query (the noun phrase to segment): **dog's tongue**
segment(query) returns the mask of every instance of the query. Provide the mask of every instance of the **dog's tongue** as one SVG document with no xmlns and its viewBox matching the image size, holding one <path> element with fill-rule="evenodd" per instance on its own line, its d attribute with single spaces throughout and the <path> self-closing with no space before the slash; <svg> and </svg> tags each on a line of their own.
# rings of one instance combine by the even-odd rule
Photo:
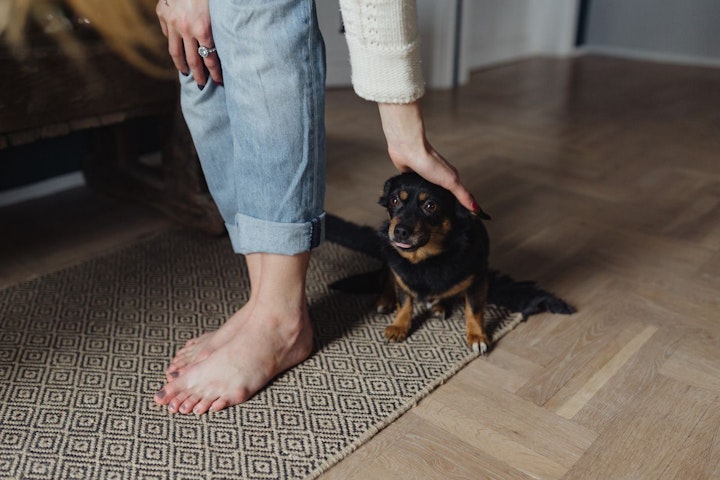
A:
<svg viewBox="0 0 720 480">
<path fill-rule="evenodd" d="M 411 248 L 412 245 L 404 243 L 398 242 L 394 242 L 396 246 L 397 246 L 404 249 Z"/>
</svg>

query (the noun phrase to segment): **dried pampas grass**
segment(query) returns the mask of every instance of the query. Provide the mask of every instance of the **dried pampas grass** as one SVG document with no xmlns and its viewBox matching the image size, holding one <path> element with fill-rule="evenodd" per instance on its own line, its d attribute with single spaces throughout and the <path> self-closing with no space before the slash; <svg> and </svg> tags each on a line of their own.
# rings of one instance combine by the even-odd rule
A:
<svg viewBox="0 0 720 480">
<path fill-rule="evenodd" d="M 12 50 L 21 58 L 27 50 L 27 32 L 30 25 L 35 25 L 56 41 L 65 55 L 82 65 L 85 56 L 83 43 L 76 36 L 76 28 L 78 21 L 93 28 L 115 52 L 130 64 L 150 75 L 162 78 L 172 78 L 175 74 L 168 61 L 167 42 L 161 31 L 155 12 L 156 0 L 2 0 L 0 4 L 0 35 Z"/>
</svg>

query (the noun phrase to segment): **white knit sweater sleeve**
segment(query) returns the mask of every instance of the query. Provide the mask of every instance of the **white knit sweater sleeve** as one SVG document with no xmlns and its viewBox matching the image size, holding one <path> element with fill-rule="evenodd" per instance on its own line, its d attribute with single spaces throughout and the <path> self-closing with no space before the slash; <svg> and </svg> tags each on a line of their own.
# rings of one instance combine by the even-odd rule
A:
<svg viewBox="0 0 720 480">
<path fill-rule="evenodd" d="M 353 87 L 359 96 L 370 101 L 389 103 L 409 103 L 421 97 L 424 93 L 424 82 L 422 77 L 417 22 L 416 0 L 340 0 L 345 32 L 350 54 Z"/>
</svg>

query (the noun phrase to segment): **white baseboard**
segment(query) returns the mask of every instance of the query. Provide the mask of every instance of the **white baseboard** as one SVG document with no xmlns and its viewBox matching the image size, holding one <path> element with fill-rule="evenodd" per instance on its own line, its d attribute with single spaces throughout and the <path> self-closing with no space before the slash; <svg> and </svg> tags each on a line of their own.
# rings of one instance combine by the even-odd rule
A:
<svg viewBox="0 0 720 480">
<path fill-rule="evenodd" d="M 56 193 L 73 188 L 84 186 L 86 183 L 83 175 L 81 171 L 76 171 L 24 186 L 9 190 L 0 192 L 0 207 L 8 206 L 14 204 L 38 198 Z"/>
<path fill-rule="evenodd" d="M 682 65 L 717 68 L 720 68 L 720 58 L 704 57 L 662 52 L 657 52 L 616 47 L 589 45 L 583 45 L 576 50 L 580 54 L 597 54 L 629 59 Z"/>
</svg>

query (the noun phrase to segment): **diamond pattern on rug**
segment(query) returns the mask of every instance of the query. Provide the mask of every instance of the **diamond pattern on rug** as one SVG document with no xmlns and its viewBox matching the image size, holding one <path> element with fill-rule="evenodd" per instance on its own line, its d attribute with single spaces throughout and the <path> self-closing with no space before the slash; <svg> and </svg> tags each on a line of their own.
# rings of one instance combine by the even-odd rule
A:
<svg viewBox="0 0 720 480">
<path fill-rule="evenodd" d="M 349 453 L 474 357 L 464 342 L 464 323 L 460 309 L 447 319 L 426 318 L 405 342 L 391 345 L 383 336 L 390 317 L 374 314 L 372 295 L 346 295 L 329 289 L 327 285 L 338 279 L 379 267 L 377 260 L 329 242 L 315 251 L 309 270 L 308 293 L 315 332 L 315 353 L 304 363 L 283 374 L 245 404 L 201 417 L 173 415 L 155 405 L 151 397 L 164 383 L 164 369 L 172 355 L 187 340 L 219 325 L 245 302 L 249 284 L 243 258 L 233 255 L 228 241 L 187 232 L 172 232 L 108 256 L 0 291 L 0 478 L 126 479 L 312 478 Z M 518 323 L 519 317 L 506 309 L 489 306 L 490 321 Z"/>
</svg>

